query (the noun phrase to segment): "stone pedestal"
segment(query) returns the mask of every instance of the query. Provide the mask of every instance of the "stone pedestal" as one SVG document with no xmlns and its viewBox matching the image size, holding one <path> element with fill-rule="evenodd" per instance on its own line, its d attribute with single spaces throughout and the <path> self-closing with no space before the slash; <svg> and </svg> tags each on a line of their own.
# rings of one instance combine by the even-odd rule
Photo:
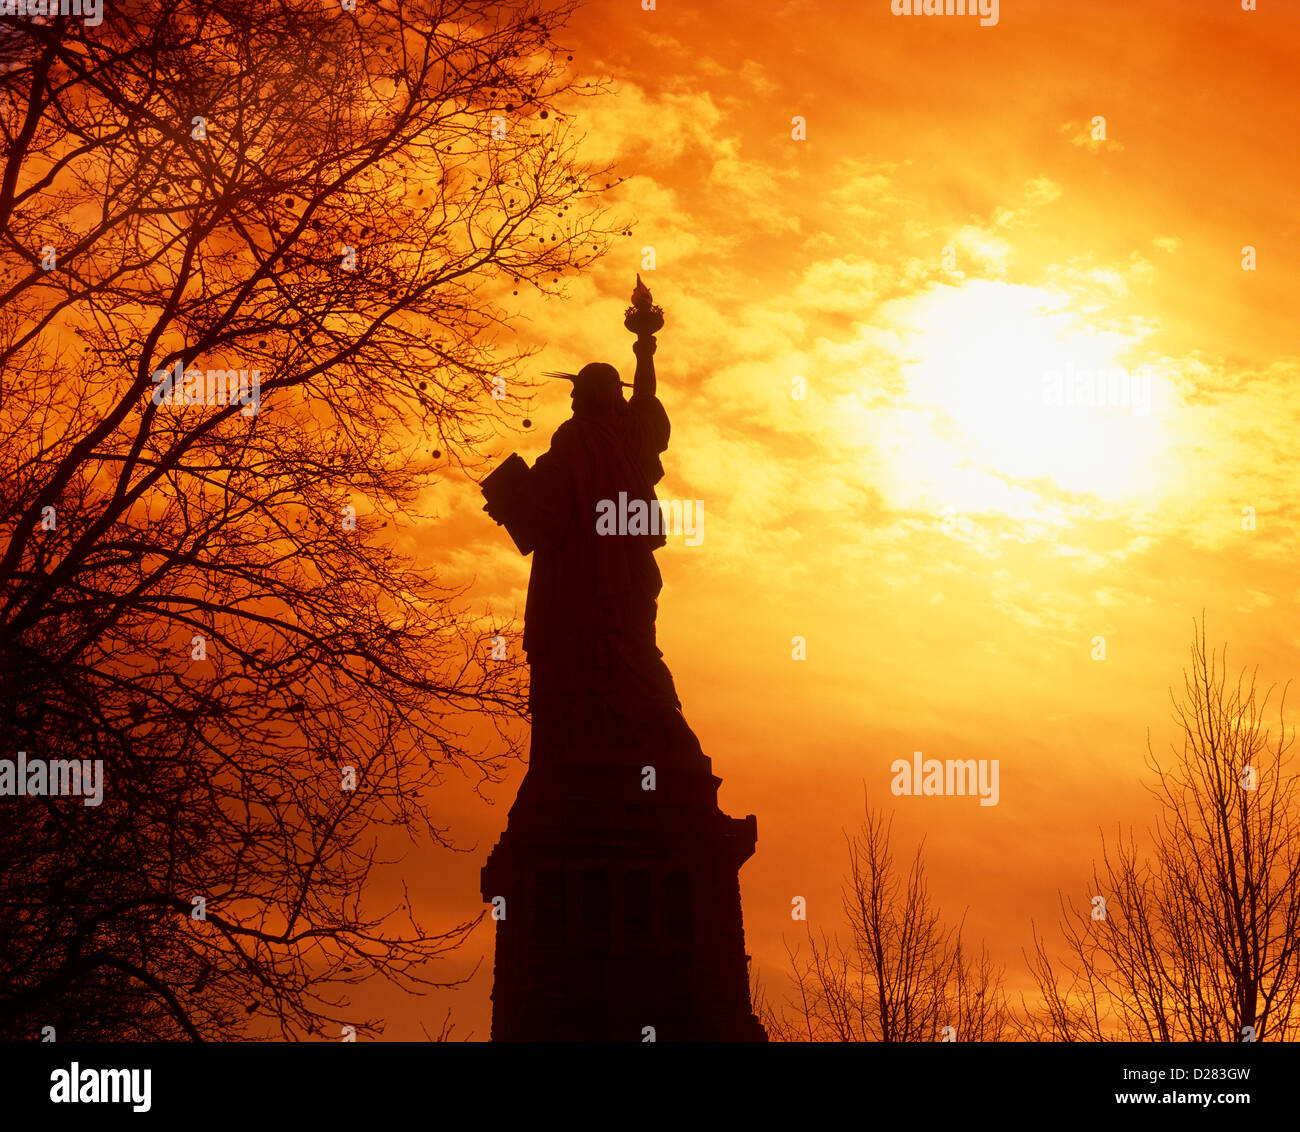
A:
<svg viewBox="0 0 1300 1132">
<path fill-rule="evenodd" d="M 481 874 L 483 900 L 505 897 L 505 917 L 496 923 L 492 1037 L 494 1041 L 644 1041 L 652 1034 L 656 1041 L 764 1041 L 767 1037 L 751 1010 L 738 877 L 739 868 L 755 850 L 757 818 L 731 819 L 717 808 L 718 779 L 683 722 L 684 741 L 667 750 L 660 744 L 595 752 L 589 741 L 535 755 L 501 837 Z"/>
</svg>

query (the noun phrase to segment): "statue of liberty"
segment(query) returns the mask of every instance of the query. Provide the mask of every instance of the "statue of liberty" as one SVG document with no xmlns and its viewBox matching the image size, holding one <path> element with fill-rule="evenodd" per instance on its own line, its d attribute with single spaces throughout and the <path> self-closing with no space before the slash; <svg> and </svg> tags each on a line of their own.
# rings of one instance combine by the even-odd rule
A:
<svg viewBox="0 0 1300 1132">
<path fill-rule="evenodd" d="M 624 324 L 637 336 L 630 398 L 613 365 L 593 363 L 570 375 L 573 410 L 532 468 L 514 454 L 482 483 L 487 509 L 532 560 L 523 636 L 531 674 L 532 739 L 529 763 L 504 830 L 481 871 L 479 889 L 495 920 L 492 1040 L 643 1041 L 648 1026 L 663 1040 L 764 1041 L 767 1036 L 751 1008 L 738 870 L 756 849 L 757 820 L 729 818 L 717 805 L 720 780 L 682 715 L 672 677 L 656 644 L 657 601 L 662 582 L 654 553 L 667 542 L 658 522 L 637 523 L 633 516 L 661 515 L 655 493 L 670 435 L 668 416 L 657 395 L 654 356 L 663 317 L 639 279 Z M 608 521 L 618 500 L 619 523 Z"/>
</svg>

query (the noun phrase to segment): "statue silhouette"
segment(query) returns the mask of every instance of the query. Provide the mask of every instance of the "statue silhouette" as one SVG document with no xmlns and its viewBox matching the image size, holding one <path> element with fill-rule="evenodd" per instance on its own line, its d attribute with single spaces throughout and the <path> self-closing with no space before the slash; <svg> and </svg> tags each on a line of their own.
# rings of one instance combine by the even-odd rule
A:
<svg viewBox="0 0 1300 1132">
<path fill-rule="evenodd" d="M 551 692 L 584 691 L 614 717 L 607 724 L 620 729 L 647 728 L 686 732 L 674 683 L 656 642 L 657 599 L 663 583 L 654 552 L 668 541 L 662 532 L 596 534 L 596 513 L 601 501 L 625 499 L 657 503 L 654 486 L 664 476 L 660 456 L 668 445 L 671 424 L 657 395 L 653 356 L 657 341 L 650 337 L 636 340 L 637 363 L 632 398 L 625 403 L 614 367 L 597 363 L 583 368 L 573 383 L 573 417 L 558 429 L 547 452 L 536 461 L 538 511 L 546 524 L 534 558 L 525 616 L 525 641 L 534 679 L 534 724 L 568 726 L 564 716 L 549 718 Z"/>
<path fill-rule="evenodd" d="M 497 921 L 492 1039 L 498 1040 L 730 1040 L 766 1040 L 751 1011 L 737 872 L 756 846 L 756 818 L 728 818 L 716 805 L 719 780 L 682 715 L 674 681 L 656 643 L 657 600 L 663 583 L 654 555 L 667 541 L 658 523 L 599 524 L 598 515 L 618 502 L 621 514 L 659 515 L 655 493 L 670 435 L 669 417 L 657 395 L 654 356 L 662 315 L 639 280 L 625 324 L 637 333 L 635 377 L 628 400 L 615 367 L 595 362 L 563 377 L 572 381 L 573 410 L 531 469 L 515 454 L 482 483 L 488 512 L 533 559 L 525 611 L 524 645 L 530 665 L 532 730 L 529 767 L 500 841 L 482 871 L 482 893 Z"/>
<path fill-rule="evenodd" d="M 681 714 L 679 697 L 656 641 L 657 600 L 663 583 L 654 553 L 668 541 L 657 523 L 645 531 L 598 533 L 597 515 L 602 501 L 643 501 L 650 515 L 658 515 L 655 486 L 664 474 L 660 456 L 668 446 L 671 423 L 657 394 L 654 362 L 657 340 L 649 334 L 633 342 L 637 361 L 631 399 L 625 400 L 618 370 L 606 363 L 591 363 L 575 374 L 556 374 L 571 379 L 573 415 L 554 432 L 550 446 L 510 495 L 489 494 L 487 510 L 495 519 L 525 525 L 534 556 L 526 603 L 523 645 L 531 670 L 530 702 L 534 756 L 544 759 L 562 750 L 565 736 L 621 734 L 698 749 L 698 743 Z"/>
</svg>

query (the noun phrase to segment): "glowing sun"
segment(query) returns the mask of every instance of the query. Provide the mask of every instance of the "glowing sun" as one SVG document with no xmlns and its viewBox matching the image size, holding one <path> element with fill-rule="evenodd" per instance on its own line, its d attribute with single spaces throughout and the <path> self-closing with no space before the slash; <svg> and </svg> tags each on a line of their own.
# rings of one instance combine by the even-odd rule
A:
<svg viewBox="0 0 1300 1132">
<path fill-rule="evenodd" d="M 910 467 L 939 487 L 943 502 L 961 509 L 1004 508 L 1006 489 L 1043 496 L 1076 493 L 1117 501 L 1153 491 L 1156 459 L 1165 442 L 1158 407 L 1163 402 L 1164 381 L 1148 367 L 1129 367 L 1119 360 L 1138 343 L 1132 334 L 1089 329 L 1064 296 L 1038 288 L 975 280 L 958 287 L 941 287 L 909 301 L 899 315 L 902 349 L 899 367 L 909 411 L 924 419 L 931 437 Z"/>
</svg>

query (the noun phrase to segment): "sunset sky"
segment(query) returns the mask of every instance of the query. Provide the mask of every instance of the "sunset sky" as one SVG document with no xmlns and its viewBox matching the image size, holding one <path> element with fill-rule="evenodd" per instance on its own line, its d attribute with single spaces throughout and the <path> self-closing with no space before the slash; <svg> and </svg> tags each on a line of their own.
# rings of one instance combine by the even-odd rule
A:
<svg viewBox="0 0 1300 1132">
<path fill-rule="evenodd" d="M 1209 641 L 1271 683 L 1300 675 L 1297 616 L 1300 366 L 1292 307 L 1300 245 L 1296 208 L 1300 5 L 1272 0 L 1243 12 L 1239 0 L 1002 0 L 996 27 L 968 17 L 892 16 L 889 1 L 787 2 L 591 0 L 562 38 L 580 75 L 612 80 L 613 93 L 580 107 L 587 155 L 629 178 L 608 200 L 633 231 L 559 300 L 520 295 L 514 326 L 534 373 L 609 360 L 630 380 L 633 360 L 621 313 L 638 270 L 668 314 L 657 352 L 660 394 L 674 426 L 660 498 L 703 501 L 703 543 L 662 549 L 659 639 L 689 720 L 721 778 L 724 811 L 758 816 L 758 851 L 741 872 L 747 947 L 772 997 L 783 997 L 792 896 L 806 896 L 810 928 L 839 930 L 845 831 L 862 821 L 864 792 L 895 815 L 895 853 L 905 859 L 923 836 L 933 893 L 946 916 L 987 941 L 1014 992 L 1026 987 L 1031 924 L 1055 925 L 1058 889 L 1082 902 L 1101 829 L 1144 825 L 1154 811 L 1141 786 L 1148 733 L 1157 752 L 1172 740 L 1168 688 L 1180 684 L 1195 619 L 1204 611 Z M 475 605 L 522 614 L 528 564 L 488 517 L 470 478 L 444 482 L 410 550 L 467 582 Z M 449 783 L 442 805 L 465 853 L 424 854 L 405 863 L 427 924 L 441 927 L 479 914 L 478 871 L 505 823 L 522 767 L 483 805 L 464 783 Z M 447 974 L 485 963 L 464 989 L 424 1001 L 378 990 L 365 1005 L 388 1018 L 387 1039 L 419 1038 L 450 1006 L 458 1035 L 489 1036 L 491 923 L 483 924 Z M 929 757 L 1000 760 L 1000 801 L 890 796 L 890 763 L 917 750 Z M 1050 404 L 1048 374 L 1122 370 L 1130 396 L 1113 405 Z M 566 386 L 556 382 L 534 400 L 531 429 L 502 435 L 498 451 L 536 459 L 569 411 Z M 792 660 L 792 637 L 806 638 L 807 660 Z"/>
</svg>

